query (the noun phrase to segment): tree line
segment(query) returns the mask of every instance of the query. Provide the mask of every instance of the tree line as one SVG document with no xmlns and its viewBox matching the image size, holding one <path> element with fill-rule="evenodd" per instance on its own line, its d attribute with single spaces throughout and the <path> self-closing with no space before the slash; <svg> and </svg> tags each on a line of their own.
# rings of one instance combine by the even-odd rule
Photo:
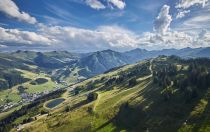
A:
<svg viewBox="0 0 210 132">
<path fill-rule="evenodd" d="M 174 93 L 174 89 L 178 89 L 183 96 L 185 97 L 186 101 L 189 101 L 199 96 L 199 92 L 203 90 L 205 90 L 210 87 L 210 74 L 208 70 L 209 65 L 210 67 L 209 58 L 207 62 L 206 59 L 189 59 L 191 60 L 186 60 L 185 59 L 184 64 L 187 68 L 188 69 L 184 70 L 183 64 L 180 70 L 177 69 L 177 65 L 175 64 L 170 64 L 166 66 L 164 66 L 157 71 L 153 73 L 153 82 L 158 85 L 164 89 L 164 96 L 165 100 L 169 100 L 173 95 Z"/>
</svg>

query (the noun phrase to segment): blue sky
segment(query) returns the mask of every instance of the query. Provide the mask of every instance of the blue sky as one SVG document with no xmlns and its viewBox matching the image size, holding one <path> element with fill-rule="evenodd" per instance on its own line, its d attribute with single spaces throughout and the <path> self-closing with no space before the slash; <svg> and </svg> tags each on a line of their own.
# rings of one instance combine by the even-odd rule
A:
<svg viewBox="0 0 210 132">
<path fill-rule="evenodd" d="M 8 51 L 9 50 L 67 50 L 77 52 L 85 52 L 109 49 L 123 51 L 138 48 L 144 48 L 149 50 L 169 48 L 200 47 L 206 47 L 210 46 L 210 35 L 209 31 L 210 27 L 210 9 L 209 0 L 126 0 L 46 0 L 0 0 L 0 50 Z"/>
</svg>

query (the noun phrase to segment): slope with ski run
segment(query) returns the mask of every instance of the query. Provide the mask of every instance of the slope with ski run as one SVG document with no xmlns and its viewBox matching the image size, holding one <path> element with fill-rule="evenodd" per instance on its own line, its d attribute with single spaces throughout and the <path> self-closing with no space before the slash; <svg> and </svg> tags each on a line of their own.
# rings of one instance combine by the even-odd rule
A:
<svg viewBox="0 0 210 132">
<path fill-rule="evenodd" d="M 140 91 L 141 91 L 151 83 L 152 71 L 152 61 L 143 61 L 136 64 L 130 65 L 125 66 L 115 71 L 104 74 L 102 74 L 74 85 L 69 88 L 68 91 L 62 96 L 67 99 L 59 106 L 54 109 L 50 110 L 51 116 L 43 116 L 36 121 L 20 126 L 25 130 L 36 131 L 36 127 L 39 127 L 39 130 L 54 131 L 60 130 L 65 131 L 75 131 L 80 130 L 91 124 L 91 130 L 99 128 L 101 124 L 102 124 L 108 121 L 116 115 L 118 110 L 119 110 L 121 105 L 126 102 L 133 97 L 137 96 Z M 139 65 L 143 65 L 145 64 L 149 64 L 148 69 L 148 74 L 142 76 L 137 79 L 138 83 L 136 86 L 132 87 L 127 86 L 129 78 L 121 84 L 108 87 L 104 89 L 104 82 L 98 83 L 96 88 L 87 91 L 85 90 L 78 95 L 75 96 L 69 95 L 73 89 L 80 86 L 84 86 L 91 82 L 97 81 L 102 79 L 100 78 L 108 78 L 116 76 L 121 72 L 127 71 Z M 98 93 L 98 99 L 90 103 L 85 103 L 86 97 L 90 92 L 94 92 Z M 71 112 L 63 113 L 66 106 L 74 107 Z M 60 121 L 66 124 L 70 123 L 72 125 L 61 125 L 61 127 L 56 127 Z M 106 132 L 106 129 L 113 129 L 114 127 L 111 122 L 111 126 L 104 129 Z M 91 107 L 93 111 L 90 114 L 88 111 Z"/>
</svg>

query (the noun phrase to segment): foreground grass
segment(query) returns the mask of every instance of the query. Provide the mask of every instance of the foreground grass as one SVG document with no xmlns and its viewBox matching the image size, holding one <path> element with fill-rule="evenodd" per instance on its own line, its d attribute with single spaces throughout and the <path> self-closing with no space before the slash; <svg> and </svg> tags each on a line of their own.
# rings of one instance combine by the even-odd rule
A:
<svg viewBox="0 0 210 132">
<path fill-rule="evenodd" d="M 140 91 L 145 88 L 150 81 L 149 80 L 147 81 L 142 83 L 134 88 L 122 90 L 118 89 L 118 91 L 111 91 L 101 92 L 99 93 L 101 97 L 99 99 L 94 102 L 84 105 L 80 108 L 72 111 L 73 112 L 63 112 L 62 113 L 63 109 L 62 107 L 58 112 L 53 113 L 50 117 L 44 117 L 36 122 L 32 122 L 29 126 L 26 126 L 26 129 L 30 129 L 30 131 L 36 131 L 36 127 L 39 127 L 43 128 L 39 130 L 46 131 L 78 131 L 92 131 L 96 130 L 104 132 L 107 131 L 111 131 L 116 129 L 116 127 L 114 123 L 110 122 L 115 116 L 118 112 L 122 103 L 125 103 L 128 99 L 132 97 Z M 87 109 L 93 108 L 95 107 L 95 110 L 91 112 Z M 112 95 L 111 99 L 110 95 Z"/>
</svg>

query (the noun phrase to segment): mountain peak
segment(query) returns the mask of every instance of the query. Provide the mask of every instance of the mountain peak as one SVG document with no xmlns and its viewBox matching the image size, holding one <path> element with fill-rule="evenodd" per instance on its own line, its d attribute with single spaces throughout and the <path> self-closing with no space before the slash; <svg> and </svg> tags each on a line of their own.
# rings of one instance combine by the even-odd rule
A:
<svg viewBox="0 0 210 132">
<path fill-rule="evenodd" d="M 133 50 L 136 51 L 142 51 L 140 52 L 144 51 L 144 52 L 148 50 L 145 49 L 137 48 Z"/>
<path fill-rule="evenodd" d="M 110 49 L 107 49 L 100 52 L 117 52 Z"/>
</svg>

